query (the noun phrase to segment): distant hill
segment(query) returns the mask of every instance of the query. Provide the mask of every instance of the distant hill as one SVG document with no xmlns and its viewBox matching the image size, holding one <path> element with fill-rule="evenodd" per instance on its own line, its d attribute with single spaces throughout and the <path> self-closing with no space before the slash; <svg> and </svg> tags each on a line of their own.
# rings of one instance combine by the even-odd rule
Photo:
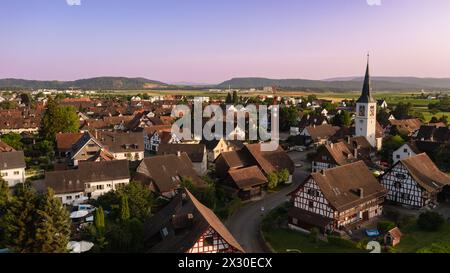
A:
<svg viewBox="0 0 450 273">
<path fill-rule="evenodd" d="M 361 89 L 363 78 L 361 77 L 353 77 L 337 78 L 322 80 L 292 79 L 274 79 L 250 77 L 248 78 L 234 78 L 217 85 L 222 88 L 227 88 L 230 86 L 233 88 L 261 88 L 265 86 L 277 86 L 284 89 L 289 89 L 319 91 L 333 91 L 337 92 L 342 91 L 352 91 Z M 427 90 L 450 90 L 450 78 L 425 78 L 403 77 L 372 77 L 372 86 L 374 91 L 406 91 L 426 89 Z"/>
<path fill-rule="evenodd" d="M 362 77 L 345 77 L 320 80 L 296 79 L 274 79 L 253 77 L 243 78 L 234 78 L 217 85 L 204 85 L 199 83 L 181 82 L 174 84 L 168 84 L 158 81 L 141 78 L 113 77 L 97 77 L 95 78 L 83 79 L 72 81 L 42 81 L 18 79 L 0 79 L 0 89 L 69 89 L 100 90 L 133 90 L 156 89 L 169 89 L 173 88 L 178 89 L 192 90 L 212 88 L 262 88 L 266 86 L 276 86 L 285 90 L 298 90 L 316 92 L 325 92 L 329 91 L 333 92 L 356 91 L 361 90 L 363 79 Z M 419 91 L 423 89 L 429 91 L 446 91 L 450 90 L 450 78 L 426 78 L 404 77 L 372 77 L 372 86 L 374 91 Z"/>
<path fill-rule="evenodd" d="M 184 81 L 180 81 L 182 82 L 172 82 L 169 84 L 176 86 L 190 86 L 194 87 L 197 86 L 201 87 L 208 86 L 212 87 L 216 85 L 217 84 L 205 83 L 190 82 Z"/>
<path fill-rule="evenodd" d="M 0 88 L 38 89 L 68 89 L 72 88 L 76 89 L 93 90 L 131 90 L 150 89 L 167 87 L 167 84 L 157 81 L 141 78 L 111 77 L 97 77 L 95 78 L 83 79 L 72 81 L 42 81 L 18 79 L 0 79 Z"/>
</svg>

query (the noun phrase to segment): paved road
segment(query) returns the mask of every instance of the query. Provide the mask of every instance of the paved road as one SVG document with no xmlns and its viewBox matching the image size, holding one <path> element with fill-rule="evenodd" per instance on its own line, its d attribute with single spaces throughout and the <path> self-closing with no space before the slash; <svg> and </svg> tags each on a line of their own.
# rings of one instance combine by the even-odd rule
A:
<svg viewBox="0 0 450 273">
<path fill-rule="evenodd" d="M 226 225 L 230 231 L 245 250 L 250 253 L 261 253 L 265 251 L 261 244 L 259 234 L 259 227 L 263 217 L 261 207 L 264 207 L 264 213 L 266 213 L 285 202 L 289 200 L 287 194 L 293 190 L 305 179 L 309 172 L 297 168 L 294 174 L 293 183 L 288 187 L 284 188 L 278 192 L 268 194 L 261 200 L 247 204 L 239 210 L 231 217 L 227 220 Z M 299 163 L 299 160 L 293 158 L 299 156 L 293 154 L 292 157 L 295 163 Z"/>
</svg>

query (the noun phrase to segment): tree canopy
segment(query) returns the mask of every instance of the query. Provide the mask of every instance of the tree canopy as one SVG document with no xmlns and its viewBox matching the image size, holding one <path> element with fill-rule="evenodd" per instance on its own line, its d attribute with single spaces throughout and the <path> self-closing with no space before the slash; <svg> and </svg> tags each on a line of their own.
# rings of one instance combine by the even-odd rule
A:
<svg viewBox="0 0 450 273">
<path fill-rule="evenodd" d="M 450 141 L 448 141 L 441 145 L 436 154 L 435 158 L 438 166 L 443 170 L 447 172 L 450 172 Z"/>
<path fill-rule="evenodd" d="M 0 223 L 0 230 L 3 230 L 4 241 L 4 245 L 14 252 L 26 253 L 39 252 L 54 253 L 67 251 L 67 245 L 70 235 L 70 221 L 68 213 L 61 203 L 59 199 L 55 198 L 52 190 L 48 190 L 47 193 L 41 196 L 34 191 L 29 183 L 26 183 L 17 187 L 15 193 L 8 202 L 5 214 Z"/>
<path fill-rule="evenodd" d="M 409 102 L 407 103 L 399 102 L 395 107 L 392 113 L 396 119 L 405 119 L 411 117 L 413 113 L 413 105 Z"/>
<path fill-rule="evenodd" d="M 292 107 L 284 107 L 280 109 L 280 129 L 284 131 L 285 131 L 289 130 L 291 126 L 297 126 L 298 124 L 298 118 L 299 114 L 298 113 L 298 109 L 294 106 L 290 106 Z"/>
<path fill-rule="evenodd" d="M 343 110 L 339 113 L 338 113 L 332 118 L 331 123 L 335 126 L 343 126 L 347 127 L 351 125 L 352 121 L 351 115 L 349 111 Z"/>
<path fill-rule="evenodd" d="M 22 138 L 23 137 L 19 134 L 15 133 L 10 132 L 12 133 L 5 134 L 0 136 L 0 140 L 13 148 L 17 150 L 19 150 L 23 149 L 23 143 L 21 142 Z"/>
<path fill-rule="evenodd" d="M 75 107 L 69 106 L 59 106 L 55 100 L 49 99 L 48 106 L 44 114 L 42 121 L 42 134 L 45 139 L 53 141 L 57 133 L 77 132 L 79 128 L 79 122 Z"/>
</svg>

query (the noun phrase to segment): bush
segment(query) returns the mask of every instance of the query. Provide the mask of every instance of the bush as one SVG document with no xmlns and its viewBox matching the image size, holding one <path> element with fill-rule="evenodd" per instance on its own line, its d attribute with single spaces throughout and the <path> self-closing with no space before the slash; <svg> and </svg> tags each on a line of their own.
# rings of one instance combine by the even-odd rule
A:
<svg viewBox="0 0 450 273">
<path fill-rule="evenodd" d="M 281 170 L 278 174 L 278 179 L 279 183 L 284 183 L 288 182 L 290 174 L 288 170 L 286 169 Z"/>
<path fill-rule="evenodd" d="M 443 216 L 438 213 L 430 211 L 420 214 L 417 223 L 419 228 L 423 230 L 430 231 L 435 231 L 439 229 L 444 223 L 445 219 L 444 220 Z"/>
<path fill-rule="evenodd" d="M 416 222 L 416 217 L 411 215 L 407 215 L 402 217 L 401 218 L 398 222 L 398 226 L 401 228 L 414 225 Z"/>
<path fill-rule="evenodd" d="M 360 249 L 366 250 L 367 245 L 371 240 L 367 238 L 365 238 L 361 240 L 356 244 L 356 246 L 359 250 Z"/>
<path fill-rule="evenodd" d="M 241 206 L 242 208 L 242 202 L 240 198 L 236 197 L 232 199 L 228 206 L 227 211 L 227 217 L 229 217 L 233 215 Z"/>
<path fill-rule="evenodd" d="M 434 243 L 430 245 L 432 246 L 420 248 L 421 249 L 417 250 L 417 253 L 449 253 L 450 251 L 450 245 L 440 242 L 438 243 Z"/>
<path fill-rule="evenodd" d="M 356 246 L 357 246 L 355 242 L 345 239 L 341 238 L 337 236 L 328 236 L 327 238 L 329 243 L 338 246 L 349 248 L 356 248 Z"/>
<path fill-rule="evenodd" d="M 268 180 L 268 188 L 272 190 L 276 188 L 278 186 L 279 180 L 278 175 L 275 173 L 270 173 L 267 178 Z"/>
<path fill-rule="evenodd" d="M 318 242 L 320 232 L 318 228 L 312 228 L 310 231 L 309 237 L 311 241 L 315 243 Z"/>
<path fill-rule="evenodd" d="M 389 219 L 395 222 L 398 222 L 400 215 L 398 211 L 391 209 L 387 209 L 386 207 L 383 211 L 384 216 Z"/>
<path fill-rule="evenodd" d="M 265 230 L 271 229 L 275 229 L 281 227 L 286 220 L 289 209 L 292 205 L 288 202 L 285 203 L 277 207 L 268 213 L 263 219 L 262 224 L 262 228 Z"/>
<path fill-rule="evenodd" d="M 308 161 L 311 161 L 316 157 L 317 153 L 318 152 L 311 152 L 307 153 L 306 157 Z"/>
<path fill-rule="evenodd" d="M 390 246 L 386 246 L 388 247 L 385 247 L 385 252 L 390 253 L 399 253 L 399 250 L 394 247 Z"/>
<path fill-rule="evenodd" d="M 385 233 L 392 229 L 396 227 L 396 224 L 394 222 L 388 221 L 379 221 L 377 225 L 378 230 L 382 233 Z"/>
</svg>

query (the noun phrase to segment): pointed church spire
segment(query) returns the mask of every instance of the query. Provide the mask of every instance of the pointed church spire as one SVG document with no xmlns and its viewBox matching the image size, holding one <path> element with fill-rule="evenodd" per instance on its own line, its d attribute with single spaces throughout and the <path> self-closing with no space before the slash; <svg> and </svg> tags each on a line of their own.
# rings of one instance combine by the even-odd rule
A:
<svg viewBox="0 0 450 273">
<path fill-rule="evenodd" d="M 363 86 L 361 95 L 357 102 L 362 103 L 375 102 L 375 101 L 371 95 L 371 85 L 370 81 L 369 64 L 369 54 L 367 54 L 367 64 L 365 76 Z"/>
</svg>

